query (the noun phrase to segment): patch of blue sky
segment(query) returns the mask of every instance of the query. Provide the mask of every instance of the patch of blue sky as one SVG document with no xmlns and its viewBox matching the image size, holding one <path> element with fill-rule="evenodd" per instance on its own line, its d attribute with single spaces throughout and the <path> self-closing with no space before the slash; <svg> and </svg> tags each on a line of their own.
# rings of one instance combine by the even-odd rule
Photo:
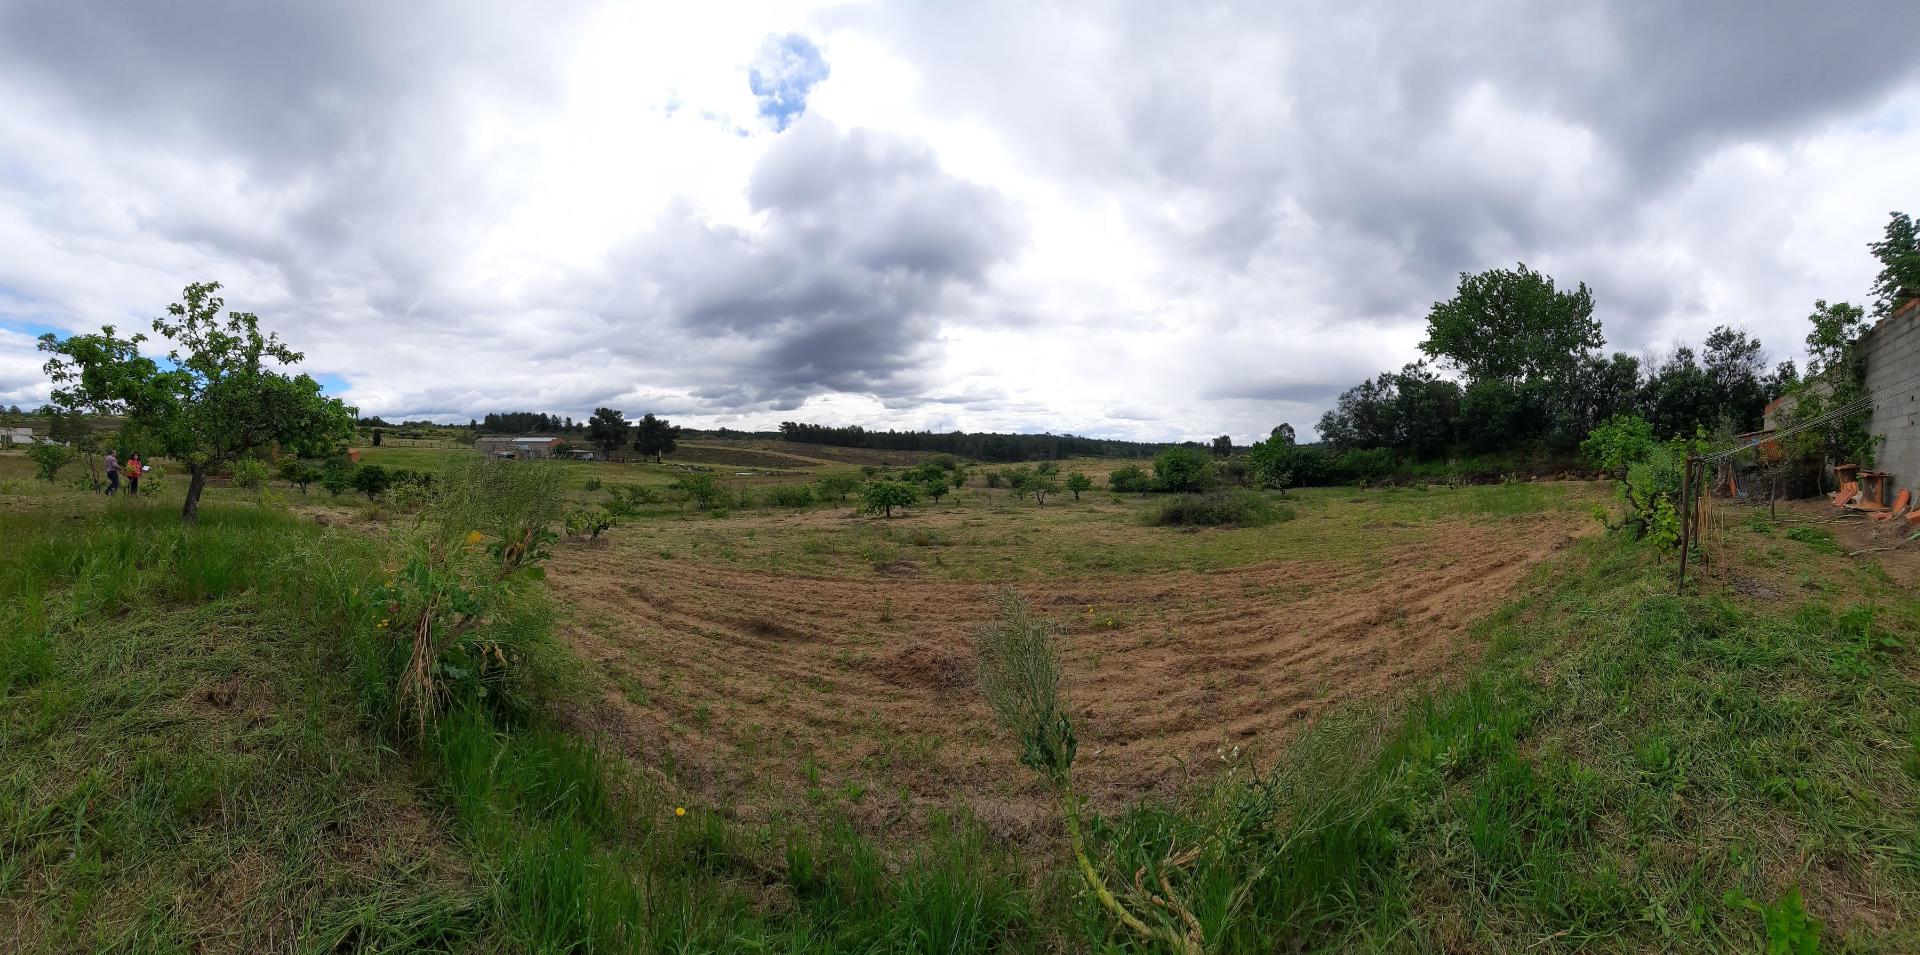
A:
<svg viewBox="0 0 1920 955">
<path fill-rule="evenodd" d="M 808 97 L 813 87 L 828 77 L 830 69 L 819 49 L 810 39 L 798 34 L 770 35 L 764 43 L 754 64 L 749 70 L 749 88 L 757 99 L 759 114 L 771 120 L 777 130 L 783 130 L 805 113 Z"/>
</svg>

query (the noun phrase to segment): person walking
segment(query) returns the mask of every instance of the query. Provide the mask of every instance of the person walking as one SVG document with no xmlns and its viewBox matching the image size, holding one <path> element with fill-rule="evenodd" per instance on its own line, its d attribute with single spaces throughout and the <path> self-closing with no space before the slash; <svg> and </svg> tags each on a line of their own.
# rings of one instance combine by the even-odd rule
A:
<svg viewBox="0 0 1920 955">
<path fill-rule="evenodd" d="M 143 472 L 143 465 L 136 451 L 130 454 L 125 466 L 128 497 L 137 497 L 139 482 Z"/>
<path fill-rule="evenodd" d="M 109 449 L 104 456 L 104 467 L 107 479 L 106 496 L 112 496 L 117 492 L 119 484 L 121 467 L 115 452 Z"/>
</svg>

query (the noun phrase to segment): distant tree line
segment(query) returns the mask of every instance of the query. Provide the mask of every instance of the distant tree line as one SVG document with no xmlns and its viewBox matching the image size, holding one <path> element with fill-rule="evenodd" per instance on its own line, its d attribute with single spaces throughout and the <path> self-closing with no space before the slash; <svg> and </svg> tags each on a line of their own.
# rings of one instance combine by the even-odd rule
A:
<svg viewBox="0 0 1920 955">
<path fill-rule="evenodd" d="M 586 421 L 576 422 L 570 417 L 545 413 L 527 412 L 508 412 L 504 413 L 488 413 L 483 418 L 470 420 L 469 428 L 482 433 L 501 433 L 512 434 L 539 433 L 558 434 L 585 431 Z"/>
<path fill-rule="evenodd" d="M 1153 443 L 1083 437 L 1069 434 L 1020 434 L 877 430 L 868 430 L 858 426 L 836 426 L 782 421 L 778 435 L 787 441 L 842 447 L 884 450 L 940 452 L 980 461 L 999 462 L 1054 460 L 1076 457 L 1144 458 L 1153 456 L 1174 445 L 1167 443 Z"/>
</svg>

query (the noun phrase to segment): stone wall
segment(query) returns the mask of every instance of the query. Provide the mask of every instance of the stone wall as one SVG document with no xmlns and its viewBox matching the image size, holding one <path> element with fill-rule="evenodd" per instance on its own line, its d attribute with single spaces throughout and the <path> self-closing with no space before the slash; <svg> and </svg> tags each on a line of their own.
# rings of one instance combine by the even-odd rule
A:
<svg viewBox="0 0 1920 955">
<path fill-rule="evenodd" d="M 1914 301 L 1876 325 L 1863 338 L 1867 366 L 1865 384 L 1870 393 L 1883 396 L 1874 401 L 1869 422 L 1869 432 L 1883 439 L 1875 457 L 1878 469 L 1893 473 L 1896 488 L 1920 489 L 1920 382 L 1910 382 L 1887 394 L 1895 384 L 1920 372 L 1920 301 Z"/>
</svg>

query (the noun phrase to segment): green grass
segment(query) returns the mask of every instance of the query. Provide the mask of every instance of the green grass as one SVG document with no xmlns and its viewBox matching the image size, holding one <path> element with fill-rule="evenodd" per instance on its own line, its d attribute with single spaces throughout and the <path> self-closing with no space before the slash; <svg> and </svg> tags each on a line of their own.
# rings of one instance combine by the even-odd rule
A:
<svg viewBox="0 0 1920 955">
<path fill-rule="evenodd" d="M 367 733 L 354 685 L 339 678 L 343 656 L 315 638 L 334 630 L 330 611 L 357 582 L 334 571 L 370 558 L 366 541 L 294 532 L 280 515 L 215 507 L 194 531 L 161 510 L 119 510 L 70 521 L 39 514 L 0 514 L 0 692 L 0 932 L 20 951 L 243 951 L 262 941 L 283 949 L 302 937 L 320 949 L 344 939 L 372 948 L 462 946 L 481 926 L 485 899 L 448 832 L 424 807 L 415 772 Z"/>
<path fill-rule="evenodd" d="M 512 684 L 459 700 L 418 745 L 394 735 L 393 654 L 363 594 L 388 571 L 385 540 L 322 528 L 267 507 L 217 503 L 190 529 L 167 511 L 86 500 L 65 508 L 0 513 L 0 932 L 10 951 L 620 951 L 923 952 L 1138 951 L 1074 887 L 1049 835 L 1013 844 L 938 806 L 876 830 L 852 817 L 864 790 L 845 780 L 799 809 L 746 817 L 725 805 L 701 805 L 656 769 L 614 762 L 574 730 L 568 707 L 594 684 L 546 633 L 555 611 L 536 589 L 510 605 L 489 631 L 521 660 Z M 1821 583 L 1792 597 L 1750 601 L 1710 578 L 1701 593 L 1675 597 L 1665 555 L 1617 538 L 1590 538 L 1535 574 L 1523 596 L 1481 622 L 1487 656 L 1457 683 L 1419 699 L 1329 717 L 1307 731 L 1271 772 L 1232 771 L 1205 791 L 1154 800 L 1092 822 L 1092 849 L 1116 886 L 1163 874 L 1200 920 L 1212 951 L 1339 950 L 1532 952 L 1757 950 L 1812 933 L 1831 951 L 1910 951 L 1920 948 L 1920 686 L 1914 679 L 1920 603 L 1871 566 L 1787 542 L 1767 552 L 1766 575 Z M 1134 506 L 1048 504 L 1049 532 L 1112 527 L 1143 554 L 1154 545 L 1223 560 L 1289 551 L 1258 536 L 1381 545 L 1382 532 L 1582 507 L 1566 488 L 1525 486 L 1423 491 L 1329 490 L 1288 496 L 1301 515 L 1285 525 L 1185 534 L 1138 526 Z M 924 544 L 828 529 L 716 537 L 748 560 L 765 538 L 810 542 L 813 558 L 864 562 L 860 541 L 943 557 L 971 546 L 964 517 Z M 706 537 L 673 531 L 731 525 L 704 518 L 653 522 L 648 543 L 712 560 Z M 1752 521 L 1735 531 L 1765 543 L 1796 535 Z"/>
<path fill-rule="evenodd" d="M 1122 870 L 1151 863 L 1168 847 L 1222 839 L 1239 849 L 1191 873 L 1187 883 L 1218 950 L 1254 952 L 1285 948 L 1512 951 L 1760 950 L 1768 933 L 1805 932 L 1787 900 L 1801 895 L 1836 950 L 1909 951 L 1920 945 L 1920 825 L 1916 825 L 1914 734 L 1920 731 L 1920 688 L 1911 677 L 1917 605 L 1872 573 L 1843 571 L 1844 601 L 1746 607 L 1719 595 L 1674 597 L 1669 576 L 1645 549 L 1607 538 L 1586 543 L 1571 565 L 1540 576 L 1534 596 L 1493 615 L 1483 629 L 1493 648 L 1484 666 L 1461 687 L 1390 713 L 1330 720 L 1313 730 L 1271 776 L 1226 784 L 1199 807 L 1144 807 L 1111 822 Z M 1252 886 L 1236 907 L 1232 892 Z"/>
<path fill-rule="evenodd" d="M 417 748 L 399 742 L 392 685 L 401 645 L 379 632 L 365 594 L 384 574 L 384 545 L 366 536 L 329 532 L 270 508 L 210 506 L 190 529 L 168 511 L 102 505 L 76 516 L 0 513 L 0 740 L 0 933 L 11 951 L 727 951 L 994 951 L 1034 947 L 1024 879 L 1013 859 L 970 822 L 949 821 L 899 869 L 844 823 L 733 825 L 711 807 L 674 815 L 670 796 L 556 725 L 557 697 L 578 693 L 576 678 L 545 633 L 552 611 L 538 593 L 513 603 L 488 632 L 520 661 L 516 685 L 457 700 Z"/>
<path fill-rule="evenodd" d="M 789 511 L 746 511 L 720 521 L 667 509 L 654 514 L 647 531 L 648 546 L 703 558 L 724 552 L 731 563 L 756 569 L 842 576 L 874 576 L 902 556 L 914 560 L 919 574 L 956 579 L 991 580 L 1217 569 L 1284 560 L 1369 561 L 1392 549 L 1428 542 L 1446 523 L 1490 524 L 1531 514 L 1581 515 L 1604 498 L 1593 484 L 1544 482 L 1532 484 L 1420 488 L 1316 488 L 1263 494 L 1277 516 L 1294 516 L 1266 526 L 1217 526 L 1195 533 L 1148 526 L 1170 496 L 1087 494 L 1080 503 L 1061 495 L 1042 505 L 1016 499 L 1008 492 L 970 488 L 937 505 L 924 503 L 890 518 L 852 516 L 851 506 L 816 507 L 806 513 L 818 518 L 804 523 L 784 520 Z M 784 519 L 768 526 L 757 515 L 779 513 Z"/>
</svg>

